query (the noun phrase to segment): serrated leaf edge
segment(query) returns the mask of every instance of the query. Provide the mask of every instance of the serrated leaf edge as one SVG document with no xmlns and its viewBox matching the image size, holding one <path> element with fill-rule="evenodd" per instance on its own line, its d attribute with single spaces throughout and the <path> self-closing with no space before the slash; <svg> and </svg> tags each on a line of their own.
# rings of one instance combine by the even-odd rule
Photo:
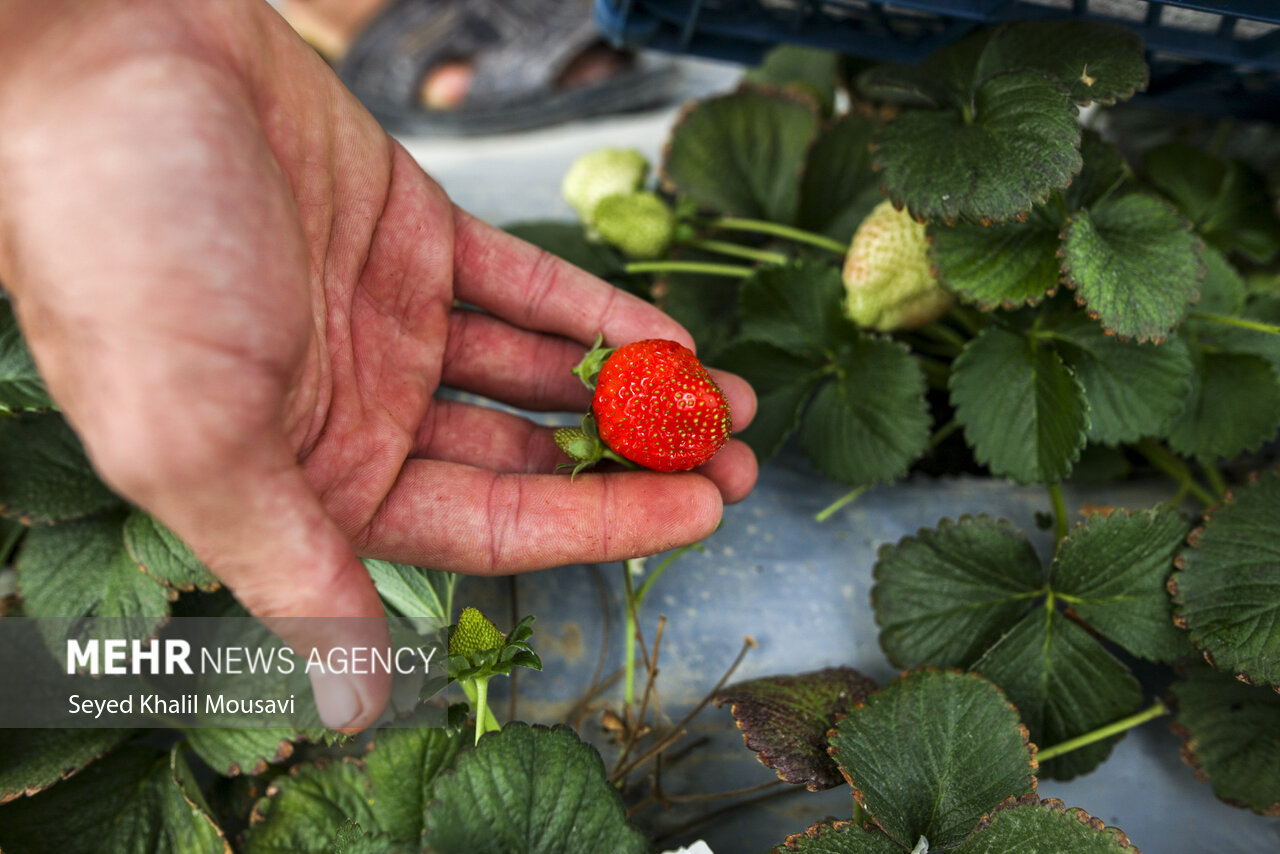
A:
<svg viewBox="0 0 1280 854">
<path fill-rule="evenodd" d="M 1183 604 L 1177 580 L 1179 575 L 1186 570 L 1185 548 L 1174 559 L 1174 569 L 1166 584 L 1166 589 L 1173 601 L 1173 623 L 1179 628 L 1189 632 L 1192 645 L 1200 652 L 1207 664 L 1220 672 L 1228 672 L 1220 669 L 1210 650 L 1201 648 L 1196 642 L 1197 637 L 1180 609 Z M 1191 530 L 1186 539 L 1187 548 L 1200 549 L 1200 539 L 1208 525 L 1212 523 L 1214 516 L 1234 503 L 1237 497 L 1236 490 L 1227 489 L 1221 502 L 1205 510 L 1202 515 L 1201 523 Z M 1280 476 L 1280 464 L 1270 471 L 1251 471 L 1247 477 L 1245 487 L 1248 488 L 1260 482 L 1264 476 Z M 1230 672 L 1238 681 L 1253 686 L 1258 685 L 1247 671 Z M 1264 683 L 1262 687 L 1268 687 L 1280 694 L 1280 684 L 1268 685 Z"/>
<path fill-rule="evenodd" d="M 300 763 L 289 768 L 287 774 L 288 779 L 297 780 L 305 770 L 314 770 L 318 773 L 322 773 L 335 762 L 352 765 L 363 771 L 365 763 L 360 758 L 346 756 L 336 760 L 331 757 L 321 757 L 312 762 Z M 281 791 L 280 779 L 275 779 L 268 785 L 265 795 L 256 801 L 249 815 L 248 826 L 254 827 L 264 822 L 267 817 L 263 809 L 268 808 Z M 366 789 L 368 783 L 366 778 Z"/>
<path fill-rule="evenodd" d="M 823 127 L 820 109 L 812 97 L 792 89 L 786 89 L 768 84 L 749 83 L 744 81 L 731 91 L 711 97 L 691 100 L 681 105 L 671 124 L 659 158 L 656 174 L 659 186 L 665 192 L 680 199 L 687 198 L 668 174 L 667 165 L 673 141 L 679 129 L 694 111 L 707 104 L 732 99 L 743 94 L 760 94 L 767 97 L 805 107 L 813 113 L 818 131 L 805 147 L 806 157 L 801 158 L 794 177 L 798 194 L 801 176 L 807 162 L 807 154 Z M 723 211 L 730 214 L 741 213 L 740 211 Z"/>
<path fill-rule="evenodd" d="M 1030 795 L 1034 796 L 1038 787 L 1038 778 L 1039 762 L 1037 758 L 1038 746 L 1030 740 L 1028 727 L 1021 721 L 1021 714 L 1017 708 L 1008 698 L 1003 689 L 993 681 L 974 671 L 955 668 L 943 668 L 929 665 L 903 670 L 888 683 L 876 691 L 868 693 L 865 699 L 851 706 L 851 712 L 864 707 L 871 697 L 887 690 L 896 683 L 914 674 L 921 673 L 951 673 L 978 680 L 995 689 L 999 697 L 1016 716 L 1021 739 L 1029 754 Z M 852 796 L 871 818 L 873 824 L 888 835 L 887 830 L 881 826 L 866 804 L 866 796 L 854 783 L 845 767 L 835 756 L 835 745 L 828 746 L 828 753 L 835 761 L 842 775 L 852 791 Z M 828 731 L 827 736 L 829 742 L 838 734 L 837 726 Z"/>
</svg>

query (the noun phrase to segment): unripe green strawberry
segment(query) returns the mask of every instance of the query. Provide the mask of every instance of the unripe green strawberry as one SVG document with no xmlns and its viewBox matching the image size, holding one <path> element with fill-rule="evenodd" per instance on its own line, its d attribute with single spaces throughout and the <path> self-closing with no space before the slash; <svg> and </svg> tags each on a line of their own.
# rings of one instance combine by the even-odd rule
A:
<svg viewBox="0 0 1280 854">
<path fill-rule="evenodd" d="M 648 160 L 636 149 L 603 148 L 580 156 L 571 164 L 562 181 L 562 195 L 584 224 L 594 227 L 596 207 L 602 199 L 616 194 L 633 192 L 642 188 L 650 167 Z"/>
<path fill-rule="evenodd" d="M 459 616 L 457 624 L 450 635 L 448 649 L 450 655 L 460 654 L 469 655 L 478 651 L 499 648 L 505 643 L 505 637 L 490 620 L 474 607 L 466 607 Z"/>
<path fill-rule="evenodd" d="M 676 229 L 676 217 L 664 201 L 652 192 L 640 191 L 623 194 L 614 194 L 601 199 L 595 209 L 593 225 L 599 236 L 632 259 L 653 259 L 663 256 L 671 243 Z"/>
<path fill-rule="evenodd" d="M 693 353 L 675 341 L 650 339 L 619 346 L 604 362 L 597 377 L 592 406 L 596 429 L 603 443 L 620 456 L 647 468 L 664 472 L 688 470 L 707 461 L 726 444 L 731 428 L 731 415 L 726 397 Z"/>
<path fill-rule="evenodd" d="M 860 225 L 852 240 L 843 271 L 847 314 L 861 326 L 887 332 L 917 328 L 941 317 L 953 304 L 953 295 L 943 288 L 933 274 L 928 254 L 925 226 L 913 220 L 905 210 L 897 211 L 887 199 L 873 209 Z"/>
</svg>

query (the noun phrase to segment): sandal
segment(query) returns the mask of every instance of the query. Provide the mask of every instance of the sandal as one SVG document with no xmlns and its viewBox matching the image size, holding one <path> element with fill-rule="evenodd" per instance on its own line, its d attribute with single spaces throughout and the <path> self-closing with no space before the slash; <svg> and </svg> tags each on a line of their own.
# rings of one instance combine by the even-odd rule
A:
<svg viewBox="0 0 1280 854">
<path fill-rule="evenodd" d="M 592 20 L 589 3 L 582 0 L 394 0 L 365 26 L 346 52 L 337 70 L 346 85 L 389 130 L 410 133 L 470 135 L 522 130 L 600 114 L 633 110 L 669 101 L 675 90 L 676 68 L 669 61 L 629 55 L 609 76 L 578 85 L 566 81 L 566 73 L 576 60 L 601 46 L 601 37 Z M 458 107 L 434 110 L 422 105 L 423 81 L 435 70 L 461 63 L 471 70 L 465 98 Z"/>
</svg>

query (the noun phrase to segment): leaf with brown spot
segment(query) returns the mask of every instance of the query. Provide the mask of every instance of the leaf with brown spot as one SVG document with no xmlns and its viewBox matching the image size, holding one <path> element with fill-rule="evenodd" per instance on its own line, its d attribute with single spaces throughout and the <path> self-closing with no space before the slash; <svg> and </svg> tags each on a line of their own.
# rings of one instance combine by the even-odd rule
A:
<svg viewBox="0 0 1280 854">
<path fill-rule="evenodd" d="M 1280 542 L 1276 537 L 1276 524 L 1280 516 L 1280 471 L 1274 471 L 1234 491 L 1229 501 L 1219 508 L 1195 537 L 1196 546 L 1182 552 L 1183 568 L 1173 573 L 1174 612 L 1190 631 L 1191 641 L 1214 665 L 1227 672 L 1245 674 L 1256 683 L 1280 688 Z"/>
<path fill-rule="evenodd" d="M 817 824 L 800 833 L 789 836 L 782 845 L 775 848 L 773 854 L 785 854 L 792 851 L 801 854 L 902 854 L 902 849 L 885 835 L 876 829 L 865 830 L 853 822 L 836 821 Z"/>
<path fill-rule="evenodd" d="M 1195 667 L 1171 688 L 1177 711 L 1174 729 L 1183 739 L 1182 757 L 1196 772 L 1197 777 L 1211 784 L 1216 796 L 1228 803 L 1262 814 L 1280 816 L 1280 694 L 1269 689 L 1247 685 L 1228 675 L 1205 667 Z"/>
<path fill-rule="evenodd" d="M 1034 792 L 1036 787 L 1034 754 L 1016 710 L 997 686 L 977 674 L 924 668 L 901 675 L 839 722 L 831 738 L 833 757 L 879 828 L 908 851 L 922 835 L 929 840 L 931 849 L 941 850 L 963 841 L 980 819 L 1004 800 Z"/>
<path fill-rule="evenodd" d="M 730 685 L 714 696 L 716 706 L 728 704 L 746 744 L 765 766 L 775 770 L 779 779 L 817 791 L 836 787 L 844 782 L 836 763 L 827 753 L 827 735 L 839 717 L 847 713 L 877 687 L 873 680 L 853 668 L 841 666 L 794 675 L 770 676 Z"/>
<path fill-rule="evenodd" d="M 138 730 L 97 728 L 73 729 L 0 729 L 0 804 L 18 797 L 32 795 L 68 778 L 135 735 Z"/>
<path fill-rule="evenodd" d="M 1059 800 L 1047 799 L 1037 802 L 1011 800 L 1002 804 L 980 823 L 977 830 L 963 844 L 952 850 L 957 854 L 1006 854 L 1013 851 L 1038 851 L 1071 852 L 1075 854 L 1137 854 L 1138 850 L 1120 829 L 1106 826 L 1098 819 L 1077 808 L 1068 808 Z"/>
</svg>

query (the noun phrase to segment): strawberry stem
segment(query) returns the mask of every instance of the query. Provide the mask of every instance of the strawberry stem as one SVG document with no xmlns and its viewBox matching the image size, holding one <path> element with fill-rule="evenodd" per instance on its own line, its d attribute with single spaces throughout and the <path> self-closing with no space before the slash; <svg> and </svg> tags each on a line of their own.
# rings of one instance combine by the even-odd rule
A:
<svg viewBox="0 0 1280 854">
<path fill-rule="evenodd" d="M 1189 318 L 1217 324 L 1231 326 L 1247 330 L 1261 332 L 1274 335 L 1280 335 L 1280 326 L 1232 316 L 1197 312 L 1189 312 Z"/>
<path fill-rule="evenodd" d="M 1134 447 L 1152 466 L 1169 476 L 1179 485 L 1181 492 L 1189 493 L 1207 507 L 1212 507 L 1219 503 L 1218 497 L 1196 481 L 1187 463 L 1171 452 L 1162 444 L 1148 438 L 1137 443 Z"/>
<path fill-rule="evenodd" d="M 1225 499 L 1228 489 L 1227 483 L 1218 467 L 1211 462 L 1202 461 L 1200 464 L 1210 489 L 1217 495 L 1220 500 Z"/>
<path fill-rule="evenodd" d="M 1069 528 L 1068 512 L 1060 483 L 1048 484 L 1048 491 L 1052 502 L 1055 530 L 1055 556 L 1068 536 Z"/>
<path fill-rule="evenodd" d="M 848 252 L 848 245 L 822 235 L 805 230 L 767 221 L 746 218 L 730 217 L 721 217 L 709 221 L 707 225 L 714 228 L 762 233 L 814 246 L 831 251 L 842 256 Z"/>
<path fill-rule="evenodd" d="M 628 274 L 651 273 L 684 273 L 742 278 L 746 278 L 754 274 L 754 269 L 750 267 L 702 262 L 666 261 L 651 261 L 647 262 L 632 262 L 625 265 L 624 270 Z"/>
<path fill-rule="evenodd" d="M 475 711 L 475 743 L 477 743 L 482 735 L 486 732 L 501 730 L 501 728 L 487 702 L 487 694 L 488 682 L 490 677 L 486 677 L 464 680 L 460 683 L 465 695 Z"/>
<path fill-rule="evenodd" d="M 623 566 L 625 598 L 624 640 L 625 644 L 624 673 L 624 702 L 627 707 L 633 706 L 635 696 L 635 672 L 637 637 L 637 613 L 638 607 L 633 582 L 633 572 L 643 571 L 644 557 L 625 560 Z"/>
<path fill-rule="evenodd" d="M 1169 713 L 1169 708 L 1163 701 L 1157 700 L 1154 704 L 1141 711 L 1077 737 L 1037 751 L 1036 759 L 1042 763 L 1074 750 L 1119 734 L 1151 720 Z"/>
<path fill-rule="evenodd" d="M 689 247 L 768 264 L 779 265 L 787 263 L 789 259 L 784 253 L 756 249 L 739 245 L 731 242 L 707 239 L 691 239 L 682 242 Z"/>
<path fill-rule="evenodd" d="M 820 523 L 824 522 L 838 511 L 852 502 L 862 495 L 870 487 L 867 485 L 861 485 L 851 490 L 822 510 L 815 515 L 815 521 Z"/>
</svg>

